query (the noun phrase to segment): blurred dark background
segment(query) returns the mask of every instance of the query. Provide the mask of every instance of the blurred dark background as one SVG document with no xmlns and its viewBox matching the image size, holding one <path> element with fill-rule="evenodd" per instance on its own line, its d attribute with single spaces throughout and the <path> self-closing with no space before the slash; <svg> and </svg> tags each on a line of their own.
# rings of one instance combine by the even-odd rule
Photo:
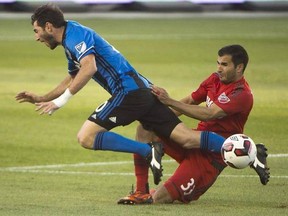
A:
<svg viewBox="0 0 288 216">
<path fill-rule="evenodd" d="M 7 12 L 31 12 L 38 6 L 50 2 L 52 2 L 60 6 L 64 12 L 77 12 L 81 13 L 86 12 L 123 12 L 127 11 L 136 12 L 185 12 L 189 13 L 191 12 L 236 11 L 244 11 L 257 12 L 259 11 L 288 12 L 288 0 L 274 0 L 269 1 L 265 0 L 157 0 L 159 1 L 151 0 L 80 0 L 68 1 L 64 0 L 58 1 L 52 1 L 14 0 L 0 0 L 0 13 Z"/>
</svg>

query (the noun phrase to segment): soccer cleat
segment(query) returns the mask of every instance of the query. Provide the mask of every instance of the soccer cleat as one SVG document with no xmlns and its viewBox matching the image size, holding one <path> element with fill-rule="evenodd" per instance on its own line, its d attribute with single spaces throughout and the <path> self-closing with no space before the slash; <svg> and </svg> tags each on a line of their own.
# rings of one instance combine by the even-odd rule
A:
<svg viewBox="0 0 288 216">
<path fill-rule="evenodd" d="M 120 200 L 116 203 L 125 205 L 146 204 L 152 204 L 153 202 L 152 195 L 138 191 L 134 191 L 136 192 L 131 192 L 130 195 L 129 195 L 125 197 L 120 199 Z"/>
<path fill-rule="evenodd" d="M 267 152 L 267 148 L 262 144 L 256 144 L 257 149 L 257 153 L 255 161 L 249 166 L 254 169 L 259 176 L 262 184 L 265 185 L 268 183 L 270 177 L 270 173 L 269 169 L 267 165 L 267 161 L 266 159 L 268 155 Z"/>
<path fill-rule="evenodd" d="M 164 154 L 163 150 L 163 146 L 162 143 L 154 142 L 149 143 L 149 144 L 151 147 L 151 154 L 149 154 L 146 158 L 147 162 L 148 162 L 153 174 L 154 180 L 154 184 L 158 185 L 161 180 L 162 174 L 162 170 L 163 172 L 161 161 Z"/>
</svg>

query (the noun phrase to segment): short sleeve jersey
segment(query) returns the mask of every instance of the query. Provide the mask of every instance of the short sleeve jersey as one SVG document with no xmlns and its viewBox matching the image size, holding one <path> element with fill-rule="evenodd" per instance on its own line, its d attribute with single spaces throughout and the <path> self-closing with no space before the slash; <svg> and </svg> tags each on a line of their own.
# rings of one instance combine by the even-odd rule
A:
<svg viewBox="0 0 288 216">
<path fill-rule="evenodd" d="M 221 135 L 227 137 L 233 134 L 239 133 L 243 133 L 244 126 L 247 120 L 253 105 L 253 95 L 251 89 L 246 81 L 243 76 L 238 82 L 227 84 L 221 82 L 217 73 L 214 73 L 202 82 L 198 89 L 191 94 L 192 98 L 196 101 L 200 103 L 206 101 L 206 106 L 209 107 L 214 103 L 222 109 L 227 115 L 221 119 L 217 119 L 208 121 L 201 121 L 198 125 L 197 129 L 203 131 L 203 130 L 212 131 Z"/>
<path fill-rule="evenodd" d="M 62 44 L 63 45 L 68 62 L 68 71 L 71 76 L 76 75 L 81 67 L 80 63 L 81 59 L 88 55 L 93 54 L 95 57 L 97 69 L 92 78 L 111 94 L 122 92 L 127 92 L 141 88 L 149 88 L 149 81 L 138 73 L 136 71 L 129 63 L 122 54 L 118 51 L 97 33 L 93 30 L 74 21 L 66 21 L 66 28 L 64 32 Z"/>
</svg>

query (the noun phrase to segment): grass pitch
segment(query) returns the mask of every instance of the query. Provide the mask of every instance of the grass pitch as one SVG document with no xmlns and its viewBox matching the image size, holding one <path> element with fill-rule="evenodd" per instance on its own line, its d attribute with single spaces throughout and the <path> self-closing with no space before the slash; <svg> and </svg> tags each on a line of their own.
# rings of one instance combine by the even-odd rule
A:
<svg viewBox="0 0 288 216">
<path fill-rule="evenodd" d="M 213 187 L 197 201 L 187 205 L 181 204 L 142 206 L 117 206 L 117 200 L 128 193 L 134 181 L 132 158 L 130 154 L 107 152 L 95 152 L 82 149 L 76 142 L 76 134 L 83 122 L 97 106 L 109 97 L 97 84 L 92 82 L 51 117 L 38 115 L 31 104 L 18 104 L 13 98 L 19 91 L 26 90 L 42 94 L 54 87 L 66 74 L 66 60 L 61 46 L 52 52 L 41 44 L 34 41 L 32 29 L 29 18 L 0 20 L 0 47 L 2 54 L 1 58 L 0 101 L 0 215 L 158 215 L 250 215 L 254 214 L 265 215 L 288 215 L 287 130 L 288 108 L 287 77 L 288 37 L 287 16 L 250 18 L 229 17 L 224 18 L 195 16 L 190 18 L 164 19 L 126 19 L 76 18 L 80 22 L 93 28 L 125 55 L 140 73 L 150 78 L 155 84 L 166 88 L 172 96 L 179 99 L 187 95 L 198 86 L 200 82 L 216 69 L 217 52 L 220 47 L 233 43 L 242 44 L 248 51 L 251 59 L 245 74 L 253 90 L 255 97 L 254 107 L 246 126 L 245 133 L 251 136 L 255 142 L 265 142 L 271 156 L 268 161 L 271 168 L 271 179 L 267 186 L 262 186 L 254 171 L 250 169 L 237 170 L 226 168 Z M 171 176 L 177 165 L 165 155 L 163 181 Z M 134 139 L 136 122 L 124 128 L 118 128 L 113 131 Z M 183 117 L 183 122 L 195 128 L 197 121 Z M 155 187 L 151 181 L 150 186 Z"/>
</svg>

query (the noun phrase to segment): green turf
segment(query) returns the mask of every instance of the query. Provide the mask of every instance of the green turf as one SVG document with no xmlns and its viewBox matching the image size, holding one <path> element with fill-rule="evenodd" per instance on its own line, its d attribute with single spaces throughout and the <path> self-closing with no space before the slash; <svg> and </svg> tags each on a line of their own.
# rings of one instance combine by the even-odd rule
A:
<svg viewBox="0 0 288 216">
<path fill-rule="evenodd" d="M 271 168 L 271 180 L 267 186 L 262 186 L 252 169 L 236 170 L 226 169 L 212 188 L 198 201 L 185 205 L 180 204 L 145 206 L 120 206 L 116 204 L 117 199 L 127 194 L 134 182 L 132 156 L 124 153 L 94 152 L 82 149 L 77 143 L 76 135 L 83 122 L 94 109 L 108 97 L 107 93 L 94 83 L 90 83 L 62 109 L 58 111 L 52 116 L 39 116 L 30 104 L 19 104 L 13 99 L 17 92 L 27 90 L 42 94 L 54 87 L 66 74 L 66 60 L 61 46 L 53 52 L 43 45 L 34 41 L 32 28 L 29 19 L 0 20 L 0 48 L 1 52 L 0 87 L 0 215 L 185 215 L 288 215 L 288 181 L 287 157 L 269 157 L 269 164 Z M 287 25 L 288 17 L 268 18 L 193 18 L 182 19 L 77 19 L 82 23 L 94 28 L 127 57 L 140 73 L 148 77 L 156 84 L 166 88 L 171 95 L 179 99 L 187 95 L 198 86 L 201 81 L 216 69 L 217 50 L 222 46 L 233 43 L 241 44 L 246 47 L 250 55 L 250 62 L 245 74 L 253 90 L 255 98 L 254 108 L 247 123 L 245 133 L 249 135 L 257 142 L 266 143 L 270 154 L 288 154 L 287 140 L 288 96 L 287 90 L 288 78 L 287 72 L 288 64 L 288 30 Z M 8 167 L 17 167 L 106 162 L 132 161 L 119 165 L 48 167 L 13 169 Z M 113 130 L 134 139 L 136 122 L 124 128 L 118 128 Z M 174 162 L 164 162 L 165 181 L 177 166 Z M 192 127 L 196 126 L 196 121 L 183 117 L 184 122 Z"/>
</svg>

